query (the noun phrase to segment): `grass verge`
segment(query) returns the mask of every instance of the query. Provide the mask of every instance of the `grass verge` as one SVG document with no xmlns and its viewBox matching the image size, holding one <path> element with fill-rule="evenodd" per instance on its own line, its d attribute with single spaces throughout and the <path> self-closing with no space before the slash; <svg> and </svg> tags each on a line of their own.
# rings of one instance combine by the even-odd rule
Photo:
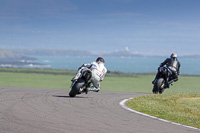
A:
<svg viewBox="0 0 200 133">
<path fill-rule="evenodd" d="M 66 89 L 70 89 L 71 81 L 71 80 L 74 76 L 76 72 L 76 71 L 65 70 L 43 69 L 35 69 L 13 68 L 0 68 L 0 86 L 28 87 L 39 88 L 51 88 Z M 101 90 L 104 91 L 114 91 L 129 92 L 133 92 L 152 93 L 152 90 L 153 86 L 151 83 L 155 76 L 154 74 L 139 74 L 127 73 L 113 72 L 109 72 L 101 83 Z M 180 75 L 179 77 L 179 81 L 175 83 L 170 88 L 165 90 L 164 94 L 171 93 L 189 92 L 190 93 L 200 93 L 200 76 L 186 76 Z"/>
<path fill-rule="evenodd" d="M 200 94 L 188 93 L 175 93 L 177 94 L 173 94 L 153 95 L 147 95 L 139 97 L 137 97 L 131 100 L 127 101 L 127 106 L 137 111 L 164 119 L 183 124 L 195 127 L 200 128 Z"/>
</svg>

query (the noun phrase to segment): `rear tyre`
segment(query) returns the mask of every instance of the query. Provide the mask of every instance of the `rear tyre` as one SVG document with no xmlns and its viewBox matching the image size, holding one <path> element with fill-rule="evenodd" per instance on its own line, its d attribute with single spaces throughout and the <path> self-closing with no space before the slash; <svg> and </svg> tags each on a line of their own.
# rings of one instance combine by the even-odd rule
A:
<svg viewBox="0 0 200 133">
<path fill-rule="evenodd" d="M 163 93 L 165 84 L 165 80 L 162 78 L 161 78 L 157 80 L 156 85 L 158 89 L 158 91 L 161 95 Z"/>
<path fill-rule="evenodd" d="M 80 88 L 82 88 L 84 86 L 85 82 L 83 79 L 78 79 L 74 85 L 72 87 L 71 91 L 69 92 L 69 96 L 72 97 L 74 97 L 78 94 L 80 94 Z"/>
<path fill-rule="evenodd" d="M 160 93 L 161 95 L 163 93 L 164 89 L 164 82 L 165 82 L 163 78 L 159 78 L 154 85 L 154 87 L 152 91 L 154 94 Z"/>
</svg>

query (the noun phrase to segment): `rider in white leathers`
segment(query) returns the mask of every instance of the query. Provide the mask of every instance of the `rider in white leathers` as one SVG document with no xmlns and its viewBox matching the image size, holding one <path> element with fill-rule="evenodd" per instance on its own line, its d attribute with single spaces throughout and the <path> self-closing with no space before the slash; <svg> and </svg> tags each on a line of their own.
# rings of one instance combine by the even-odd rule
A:
<svg viewBox="0 0 200 133">
<path fill-rule="evenodd" d="M 89 64 L 83 64 L 79 69 L 77 73 L 73 79 L 72 78 L 72 82 L 73 82 L 79 78 L 81 74 L 82 71 L 86 68 L 90 69 L 92 72 L 92 76 L 91 81 L 93 84 L 93 86 L 92 86 L 88 88 L 87 87 L 88 91 L 93 91 L 98 92 L 100 89 L 100 83 L 104 78 L 107 72 L 107 70 L 105 66 L 104 65 L 105 62 L 103 58 L 102 57 L 98 57 L 96 60 L 96 62 L 93 62 Z"/>
</svg>

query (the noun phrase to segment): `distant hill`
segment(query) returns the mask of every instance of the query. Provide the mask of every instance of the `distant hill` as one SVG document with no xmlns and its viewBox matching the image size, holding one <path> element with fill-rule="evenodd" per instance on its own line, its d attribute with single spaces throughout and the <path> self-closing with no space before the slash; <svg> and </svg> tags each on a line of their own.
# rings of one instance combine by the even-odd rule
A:
<svg viewBox="0 0 200 133">
<path fill-rule="evenodd" d="M 36 60 L 38 59 L 29 56 L 22 53 L 17 53 L 13 52 L 10 50 L 0 49 L 0 59 L 16 59 L 14 60 L 19 59 L 24 60 L 22 59 L 27 60 Z"/>
<path fill-rule="evenodd" d="M 11 52 L 18 54 L 22 54 L 32 56 L 101 56 L 118 57 L 136 57 L 141 56 L 143 55 L 133 53 L 127 50 L 122 50 L 111 52 L 105 52 L 101 53 L 93 52 L 82 50 L 71 50 L 67 49 L 63 50 L 57 49 L 14 49 L 9 51 L 13 51 Z"/>
<path fill-rule="evenodd" d="M 38 63 L 32 63 L 38 59 L 32 57 L 21 54 L 17 54 L 13 52 L 8 50 L 0 49 L 0 66 L 7 66 L 11 67 L 17 65 L 35 65 L 37 64 L 38 66 Z"/>
<path fill-rule="evenodd" d="M 6 50 L 0 49 L 0 59 L 7 58 L 15 58 L 20 56 L 18 55 Z"/>
<path fill-rule="evenodd" d="M 82 50 L 70 50 L 54 49 L 11 49 L 13 50 L 9 50 L 13 52 L 13 53 L 20 54 L 21 54 L 33 56 L 92 56 L 93 54 L 91 52 Z"/>
<path fill-rule="evenodd" d="M 31 58 L 30 56 L 34 57 L 37 56 L 70 56 L 68 57 L 78 56 L 82 57 L 83 56 L 92 56 L 115 57 L 145 57 L 145 55 L 140 54 L 129 51 L 128 47 L 123 50 L 119 50 L 108 52 L 92 52 L 84 50 L 80 50 L 62 49 L 10 49 L 6 51 L 0 49 L 0 58 L 4 57 L 15 58 Z M 179 58 L 200 58 L 200 55 L 186 55 L 184 56 L 179 56 Z M 152 57 L 161 57 L 166 58 L 166 56 L 159 55 L 155 56 L 152 55 Z M 148 57 L 150 57 L 149 55 Z"/>
</svg>

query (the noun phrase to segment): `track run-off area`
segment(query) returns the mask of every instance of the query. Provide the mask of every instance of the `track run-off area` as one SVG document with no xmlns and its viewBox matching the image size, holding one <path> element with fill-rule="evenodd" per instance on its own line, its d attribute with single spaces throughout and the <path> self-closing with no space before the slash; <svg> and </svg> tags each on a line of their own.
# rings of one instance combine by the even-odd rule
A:
<svg viewBox="0 0 200 133">
<path fill-rule="evenodd" d="M 66 89 L 33 88 L 9 87 L 0 87 L 0 133 L 199 133 L 200 130 L 198 130 L 174 124 L 138 114 L 139 113 L 132 112 L 123 108 L 119 103 L 125 99 L 132 98 L 146 94 L 139 93 L 129 92 L 115 92 L 101 91 L 97 93 L 93 92 L 89 92 L 87 95 L 85 94 L 78 95 L 74 98 L 70 98 L 68 94 L 70 90 Z"/>
</svg>

